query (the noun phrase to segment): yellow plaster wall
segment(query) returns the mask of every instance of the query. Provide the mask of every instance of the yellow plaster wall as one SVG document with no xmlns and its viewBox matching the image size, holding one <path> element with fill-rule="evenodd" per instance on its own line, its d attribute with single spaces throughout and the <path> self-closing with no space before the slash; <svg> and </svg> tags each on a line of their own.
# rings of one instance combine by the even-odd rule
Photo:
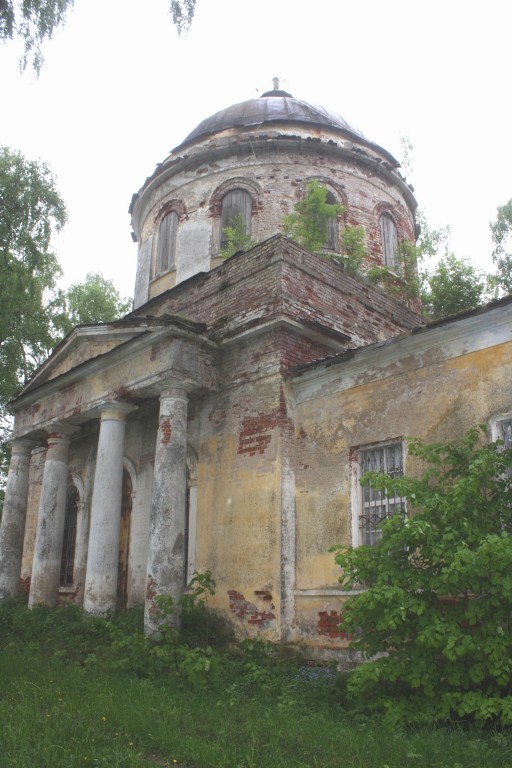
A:
<svg viewBox="0 0 512 768">
<path fill-rule="evenodd" d="M 339 365 L 340 391 L 297 404 L 295 423 L 298 448 L 296 486 L 297 581 L 296 618 L 300 633 L 307 642 L 333 643 L 327 638 L 322 638 L 314 628 L 320 611 L 340 610 L 341 596 L 306 594 L 316 590 L 326 593 L 336 587 L 340 573 L 328 548 L 333 544 L 351 544 L 351 515 L 359 512 L 351 509 L 350 449 L 395 438 L 413 436 L 436 442 L 452 439 L 478 423 L 488 423 L 494 415 L 512 412 L 512 344 L 503 344 L 430 365 L 428 360 L 419 361 L 424 367 L 410 364 L 409 371 L 343 390 L 343 366 Z M 413 459 L 406 460 L 406 471 L 416 471 Z"/>
<path fill-rule="evenodd" d="M 247 419 L 257 419 L 259 414 L 272 413 L 277 406 L 279 395 L 277 380 L 257 385 L 249 384 L 210 399 L 203 404 L 198 451 L 198 508 L 196 554 L 196 570 L 201 571 L 210 570 L 216 582 L 216 593 L 210 604 L 221 611 L 234 623 L 237 633 L 242 637 L 258 633 L 275 640 L 279 635 L 280 585 L 280 471 L 278 459 L 279 429 L 270 418 L 270 427 L 261 431 L 269 439 L 262 451 L 240 453 L 241 436 L 247 428 Z M 247 603 L 245 616 L 244 611 L 242 597 Z"/>
</svg>

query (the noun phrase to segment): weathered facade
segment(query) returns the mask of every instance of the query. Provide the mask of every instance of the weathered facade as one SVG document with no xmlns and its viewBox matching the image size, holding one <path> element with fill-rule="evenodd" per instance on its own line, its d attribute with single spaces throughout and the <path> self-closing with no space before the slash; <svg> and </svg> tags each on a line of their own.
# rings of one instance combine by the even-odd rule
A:
<svg viewBox="0 0 512 768">
<path fill-rule="evenodd" d="M 145 602 L 147 631 L 159 628 L 155 599 L 160 593 L 179 598 L 193 572 L 210 570 L 218 586 L 212 605 L 231 619 L 240 636 L 260 634 L 273 641 L 298 643 L 317 656 L 346 647 L 337 627 L 344 597 L 329 547 L 336 543 L 354 544 L 378 536 L 378 517 L 392 512 L 389 501 L 376 504 L 363 496 L 357 478 L 368 460 L 392 472 L 408 468 L 407 435 L 446 440 L 481 422 L 490 422 L 496 435 L 512 410 L 509 387 L 512 362 L 512 304 L 508 300 L 426 327 L 413 309 L 346 273 L 342 262 L 313 255 L 279 233 L 280 224 L 312 177 L 321 181 L 345 208 L 325 249 L 339 251 L 339 233 L 345 225 L 364 225 L 370 261 L 392 265 L 394 242 L 414 239 L 414 200 L 392 157 L 337 116 L 276 91 L 208 118 L 158 168 L 132 201 L 133 227 L 139 250 L 134 312 L 113 324 L 77 328 L 63 341 L 12 404 L 15 417 L 11 463 L 0 535 L 0 597 L 5 599 L 25 588 L 31 604 L 71 599 L 92 613 L 105 613 Z M 237 213 L 257 246 L 226 261 L 219 258 L 223 229 Z"/>
</svg>

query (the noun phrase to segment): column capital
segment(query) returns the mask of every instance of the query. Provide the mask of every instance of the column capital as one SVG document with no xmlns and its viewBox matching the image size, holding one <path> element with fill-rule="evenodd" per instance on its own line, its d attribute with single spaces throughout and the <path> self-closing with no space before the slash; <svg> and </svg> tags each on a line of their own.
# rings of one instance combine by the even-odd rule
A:
<svg viewBox="0 0 512 768">
<path fill-rule="evenodd" d="M 99 412 L 101 421 L 124 421 L 129 413 L 137 409 L 137 406 L 123 401 L 117 401 L 114 400 L 110 401 L 106 401 L 98 406 L 97 410 Z"/>
<path fill-rule="evenodd" d="M 45 430 L 48 434 L 48 438 L 52 438 L 61 437 L 70 438 L 74 434 L 80 431 L 79 427 L 72 425 L 67 422 L 63 421 L 56 421 L 45 426 Z"/>
<path fill-rule="evenodd" d="M 11 451 L 11 455 L 16 454 L 28 454 L 38 445 L 38 441 L 32 439 L 26 438 L 13 438 L 8 441 Z"/>
<path fill-rule="evenodd" d="M 171 398 L 187 400 L 188 402 L 188 390 L 184 385 L 170 382 L 165 382 L 162 386 L 160 393 L 160 401 L 166 398 Z"/>
</svg>

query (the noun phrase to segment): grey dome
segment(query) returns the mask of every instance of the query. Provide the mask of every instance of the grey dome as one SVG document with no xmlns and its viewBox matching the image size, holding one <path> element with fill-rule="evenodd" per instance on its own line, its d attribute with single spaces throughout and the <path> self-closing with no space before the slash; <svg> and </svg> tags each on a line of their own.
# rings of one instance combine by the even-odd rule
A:
<svg viewBox="0 0 512 768">
<path fill-rule="evenodd" d="M 358 128 L 348 122 L 338 114 L 330 111 L 319 105 L 309 104 L 294 98 L 285 91 L 273 90 L 265 93 L 260 97 L 230 106 L 203 120 L 186 138 L 179 147 L 181 147 L 208 136 L 230 128 L 245 127 L 252 127 L 275 122 L 299 123 L 325 127 L 350 134 L 366 143 L 372 144 Z"/>
</svg>

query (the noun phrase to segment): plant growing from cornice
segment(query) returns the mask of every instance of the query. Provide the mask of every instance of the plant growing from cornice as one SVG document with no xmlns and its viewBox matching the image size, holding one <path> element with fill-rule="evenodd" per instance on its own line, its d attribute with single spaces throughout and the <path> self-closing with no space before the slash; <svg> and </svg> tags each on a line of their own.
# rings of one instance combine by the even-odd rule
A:
<svg viewBox="0 0 512 768">
<path fill-rule="evenodd" d="M 365 243 L 365 234 L 364 227 L 360 226 L 353 227 L 347 225 L 342 231 L 340 240 L 342 253 L 344 258 L 343 264 L 347 272 L 355 277 L 362 278 L 365 274 L 363 268 L 366 260 L 367 254 Z"/>
<path fill-rule="evenodd" d="M 393 267 L 373 265 L 366 273 L 368 281 L 374 285 L 379 285 L 396 297 L 412 300 L 419 297 L 421 293 L 421 286 L 418 274 L 418 261 L 421 255 L 421 249 L 408 241 L 403 240 L 399 243 L 396 251 L 395 258 L 396 263 Z"/>
<path fill-rule="evenodd" d="M 256 241 L 253 241 L 247 232 L 244 220 L 241 214 L 237 214 L 233 219 L 230 226 L 223 228 L 223 238 L 227 243 L 220 251 L 220 256 L 224 259 L 230 258 L 237 253 L 249 250 L 257 244 Z"/>
<path fill-rule="evenodd" d="M 305 248 L 313 252 L 321 251 L 326 243 L 329 223 L 344 211 L 344 207 L 339 203 L 332 204 L 326 203 L 328 190 L 317 181 L 313 179 L 307 184 L 305 196 L 294 205 L 294 212 L 284 217 L 282 224 L 284 233 L 293 239 Z"/>
</svg>

